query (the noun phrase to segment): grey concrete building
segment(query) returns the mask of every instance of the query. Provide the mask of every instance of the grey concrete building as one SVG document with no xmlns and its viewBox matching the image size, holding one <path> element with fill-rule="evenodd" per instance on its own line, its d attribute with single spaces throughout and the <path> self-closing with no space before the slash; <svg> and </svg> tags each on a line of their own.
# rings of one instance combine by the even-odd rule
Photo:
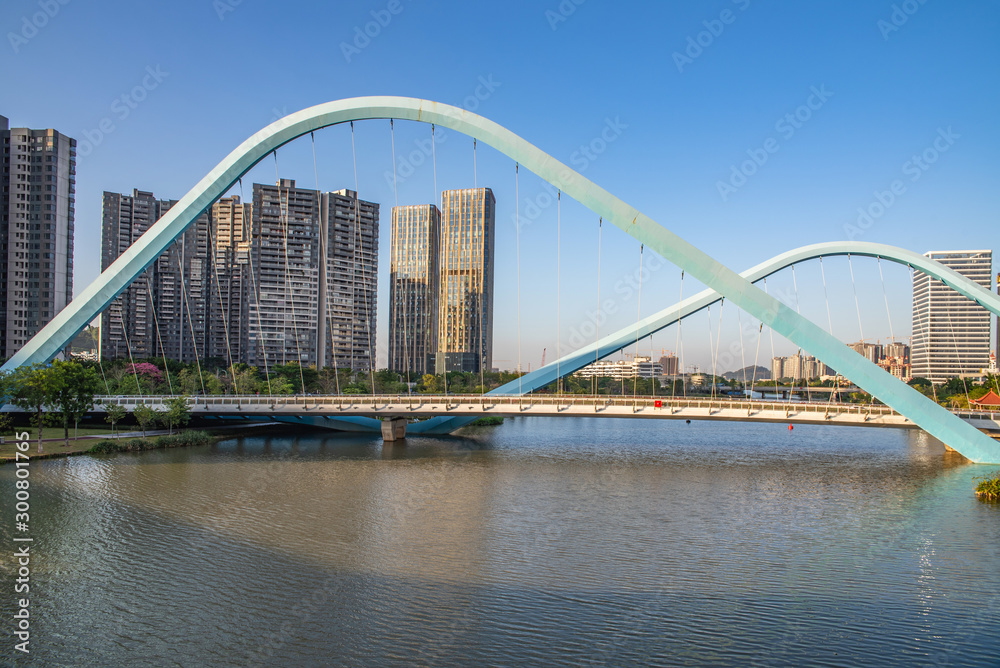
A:
<svg viewBox="0 0 1000 668">
<path fill-rule="evenodd" d="M 353 190 L 328 193 L 296 188 L 294 180 L 282 180 L 275 186 L 254 184 L 253 204 L 241 202 L 239 196 L 224 197 L 202 216 L 102 314 L 102 355 L 107 358 L 165 357 L 183 361 L 247 362 L 263 368 L 298 361 L 305 365 L 331 365 L 368 371 L 373 359 L 376 300 L 378 204 L 358 200 Z M 149 192 L 134 190 L 131 196 L 104 192 L 103 247 L 102 269 L 107 267 L 177 202 L 157 199 Z"/>
<path fill-rule="evenodd" d="M 319 306 L 320 220 L 320 199 L 318 191 L 296 188 L 294 180 L 280 179 L 276 185 L 253 184 L 252 229 L 250 241 L 250 262 L 253 266 L 252 282 L 258 293 L 249 307 L 249 327 L 248 362 L 259 367 L 266 367 L 297 362 L 305 366 L 317 364 L 317 337 Z"/>
<path fill-rule="evenodd" d="M 360 200 L 352 189 L 325 193 L 296 187 L 294 180 L 283 179 L 275 186 L 254 184 L 249 261 L 252 284 L 258 295 L 247 303 L 249 312 L 247 361 L 258 366 L 290 363 L 298 359 L 303 365 L 333 366 L 367 372 L 374 364 L 377 291 L 379 204 Z"/>
<path fill-rule="evenodd" d="M 105 359 L 162 357 L 188 362 L 206 358 L 206 342 L 208 323 L 209 215 L 203 214 L 182 236 L 108 306 L 101 316 L 101 357 Z M 177 200 L 158 200 L 151 192 L 134 189 L 131 195 L 104 192 L 102 220 L 102 271 L 107 268 L 175 204 Z"/>
<path fill-rule="evenodd" d="M 917 271 L 913 280 L 913 334 L 911 356 L 913 376 L 926 378 L 937 384 L 956 377 L 979 376 L 982 369 L 989 366 L 991 318 L 989 312 L 944 284 Z M 973 250 L 969 251 L 929 251 L 925 256 L 938 261 L 989 290 L 992 277 L 992 250 Z"/>
<path fill-rule="evenodd" d="M 75 202 L 76 141 L 52 129 L 38 130 L 10 127 L 7 117 L 0 116 L 0 141 L 2 148 L 0 159 L 0 298 L 0 359 L 11 356 L 26 343 L 72 299 Z"/>
<path fill-rule="evenodd" d="M 376 334 L 379 204 L 359 199 L 356 191 L 343 189 L 322 195 L 322 241 L 319 283 L 319 357 L 325 366 L 362 371 L 372 370 L 376 362 Z"/>
<path fill-rule="evenodd" d="M 427 204 L 393 207 L 391 225 L 388 366 L 391 370 L 420 375 L 434 372 L 434 355 L 436 351 L 438 326 L 439 268 L 439 238 L 442 214 L 436 205 Z"/>
</svg>

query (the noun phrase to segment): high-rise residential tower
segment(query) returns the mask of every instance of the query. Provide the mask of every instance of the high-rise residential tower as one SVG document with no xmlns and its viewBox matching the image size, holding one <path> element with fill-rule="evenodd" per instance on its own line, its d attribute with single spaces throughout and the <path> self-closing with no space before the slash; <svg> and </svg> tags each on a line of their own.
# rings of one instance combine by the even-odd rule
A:
<svg viewBox="0 0 1000 668">
<path fill-rule="evenodd" d="M 209 322 L 208 304 L 209 216 L 203 213 L 190 227 L 114 300 L 102 314 L 100 354 L 105 359 L 163 357 L 189 362 L 206 357 L 206 339 Z M 102 222 L 102 271 L 106 269 L 177 202 L 173 200 L 158 200 L 151 192 L 134 189 L 131 195 L 104 192 Z"/>
<path fill-rule="evenodd" d="M 62 309 L 72 298 L 75 199 L 76 141 L 52 129 L 9 128 L 8 118 L 0 116 L 0 187 L 0 328 L 0 359 L 14 354 Z"/>
<path fill-rule="evenodd" d="M 376 359 L 375 337 L 376 330 L 379 204 L 359 199 L 356 191 L 343 189 L 322 194 L 321 255 L 319 282 L 319 316 L 318 355 L 323 365 L 358 371 L 373 370 Z"/>
<path fill-rule="evenodd" d="M 439 274 L 439 241 L 441 214 L 437 206 L 428 204 L 393 207 L 391 220 L 389 346 L 388 368 L 395 371 L 417 374 L 434 373 L 438 320 Z"/>
<path fill-rule="evenodd" d="M 106 308 L 101 317 L 101 356 L 105 358 L 149 357 L 155 354 L 153 311 L 153 286 L 155 266 L 151 266 L 141 274 Z M 102 272 L 106 269 L 159 219 L 159 203 L 150 192 L 133 190 L 132 196 L 107 192 L 103 192 L 102 231 Z"/>
<path fill-rule="evenodd" d="M 435 371 L 439 373 L 450 371 L 478 372 L 492 367 L 492 329 L 495 222 L 495 198 L 490 188 L 446 190 L 442 193 L 441 226 L 439 241 L 439 312 Z"/>
<path fill-rule="evenodd" d="M 943 283 L 919 272 L 914 274 L 913 287 L 913 338 L 911 355 L 913 376 L 927 378 L 934 383 L 942 383 L 954 377 L 979 375 L 980 370 L 989 365 L 990 341 L 990 314 L 976 303 L 959 294 Z M 992 276 L 992 252 L 988 250 L 974 251 L 936 251 L 924 255 L 939 262 L 988 289 Z"/>
<path fill-rule="evenodd" d="M 210 259 L 207 278 L 209 299 L 209 322 L 207 328 L 206 357 L 238 361 L 244 361 L 249 334 L 249 301 L 255 297 L 250 291 L 249 254 L 249 233 L 251 221 L 251 205 L 240 201 L 240 196 L 223 197 L 212 206 L 209 233 Z"/>
<path fill-rule="evenodd" d="M 280 179 L 277 185 L 253 184 L 252 226 L 250 260 L 254 273 L 252 281 L 259 294 L 250 303 L 248 362 L 259 367 L 298 362 L 304 366 L 317 364 L 317 332 L 319 300 L 320 224 L 320 199 L 318 191 L 298 188 L 292 179 Z"/>
<path fill-rule="evenodd" d="M 298 360 L 304 365 L 333 366 L 366 372 L 374 366 L 377 296 L 378 224 L 379 204 L 358 199 L 356 191 L 342 190 L 327 193 L 295 187 L 295 180 L 281 179 L 277 186 L 255 184 L 248 263 L 252 272 L 251 286 L 258 294 L 248 301 L 249 321 L 248 362 L 259 366 L 289 363 Z"/>
<path fill-rule="evenodd" d="M 253 204 L 241 202 L 239 196 L 223 197 L 195 221 L 102 315 L 102 355 L 107 358 L 165 357 L 186 362 L 215 359 L 218 363 L 245 362 L 264 368 L 277 364 L 330 365 L 367 371 L 373 362 L 376 300 L 378 204 L 359 200 L 352 190 L 325 193 L 296 187 L 293 180 L 282 179 L 275 186 L 254 184 Z M 107 267 L 177 202 L 157 199 L 151 193 L 135 190 L 132 195 L 104 194 L 103 269 Z"/>
</svg>

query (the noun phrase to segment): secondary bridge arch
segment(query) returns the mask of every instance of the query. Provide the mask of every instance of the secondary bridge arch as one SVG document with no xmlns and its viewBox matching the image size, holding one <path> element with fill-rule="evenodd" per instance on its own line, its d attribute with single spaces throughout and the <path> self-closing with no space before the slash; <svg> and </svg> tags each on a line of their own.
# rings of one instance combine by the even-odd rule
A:
<svg viewBox="0 0 1000 668">
<path fill-rule="evenodd" d="M 242 143 L 199 182 L 134 244 L 4 365 L 5 371 L 28 363 L 49 361 L 172 243 L 198 217 L 262 159 L 286 143 L 321 128 L 357 120 L 400 119 L 439 125 L 481 140 L 524 166 L 664 257 L 810 354 L 824 360 L 846 377 L 975 462 L 1000 462 L 1000 445 L 851 350 L 826 331 L 773 298 L 746 279 L 577 172 L 495 122 L 454 106 L 413 98 L 378 96 L 334 101 L 299 111 L 276 121 Z"/>
<path fill-rule="evenodd" d="M 801 262 L 835 256 L 860 256 L 878 258 L 916 269 L 943 282 L 957 292 L 1000 316 L 1000 297 L 959 273 L 928 257 L 902 248 L 869 242 L 839 241 L 805 246 L 782 253 L 741 273 L 742 277 L 753 284 Z M 637 338 L 644 338 L 704 309 L 720 301 L 722 297 L 718 291 L 709 288 L 639 321 L 636 326 L 625 327 L 521 377 L 520 382 L 513 381 L 488 393 L 503 395 L 530 392 L 554 382 L 558 377 L 572 374 L 598 359 L 602 359 L 634 344 Z M 473 420 L 457 417 L 442 417 L 414 425 L 410 429 L 411 433 L 447 433 L 467 424 Z"/>
</svg>

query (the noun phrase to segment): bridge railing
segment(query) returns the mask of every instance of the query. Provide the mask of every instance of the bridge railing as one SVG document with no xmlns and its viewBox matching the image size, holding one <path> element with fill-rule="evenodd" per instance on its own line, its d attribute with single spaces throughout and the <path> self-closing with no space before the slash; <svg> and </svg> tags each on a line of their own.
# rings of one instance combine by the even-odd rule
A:
<svg viewBox="0 0 1000 668">
<path fill-rule="evenodd" d="M 372 407 L 406 406 L 410 410 L 441 407 L 442 412 L 460 411 L 461 407 L 491 409 L 517 406 L 519 410 L 536 406 L 592 406 L 597 410 L 610 407 L 625 407 L 637 412 L 649 409 L 657 411 L 690 408 L 714 410 L 745 410 L 750 414 L 754 412 L 773 411 L 784 412 L 788 415 L 805 413 L 877 416 L 899 416 L 897 412 L 887 406 L 872 404 L 855 404 L 832 402 L 757 401 L 719 397 L 678 398 L 652 396 L 612 397 L 605 395 L 436 395 L 409 394 L 405 395 L 283 395 L 279 396 L 235 395 L 194 396 L 187 399 L 192 410 L 230 409 L 240 410 L 253 407 L 274 409 L 291 407 L 300 408 L 305 411 L 326 407 L 335 407 L 340 410 Z M 140 405 L 158 406 L 171 396 L 107 396 L 95 397 L 95 407 L 108 402 L 130 408 Z M 971 413 L 969 417 L 982 417 L 983 413 Z"/>
</svg>

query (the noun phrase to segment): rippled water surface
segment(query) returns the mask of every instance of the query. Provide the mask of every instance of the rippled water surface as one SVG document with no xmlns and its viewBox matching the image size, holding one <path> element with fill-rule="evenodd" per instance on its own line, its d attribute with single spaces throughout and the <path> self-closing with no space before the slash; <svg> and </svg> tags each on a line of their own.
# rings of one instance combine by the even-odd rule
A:
<svg viewBox="0 0 1000 668">
<path fill-rule="evenodd" d="M 410 439 L 405 446 L 385 446 L 377 439 L 303 433 L 228 440 L 207 448 L 32 463 L 34 559 L 32 563 L 33 664 L 42 665 L 254 665 L 446 666 L 595 665 L 1000 665 L 1000 506 L 976 502 L 971 478 L 992 469 L 968 465 L 919 433 L 877 429 L 712 423 L 526 418 L 444 439 Z M 13 468 L 0 467 L 0 496 L 6 509 L 13 503 Z M 7 583 L 13 573 L 12 550 L 4 547 L 0 560 Z M 9 621 L 14 597 L 5 586 L 0 612 Z M 12 660 L 11 642 L 5 631 L 0 660 Z M 11 546 L 10 522 L 5 519 L 0 537 Z"/>
</svg>

